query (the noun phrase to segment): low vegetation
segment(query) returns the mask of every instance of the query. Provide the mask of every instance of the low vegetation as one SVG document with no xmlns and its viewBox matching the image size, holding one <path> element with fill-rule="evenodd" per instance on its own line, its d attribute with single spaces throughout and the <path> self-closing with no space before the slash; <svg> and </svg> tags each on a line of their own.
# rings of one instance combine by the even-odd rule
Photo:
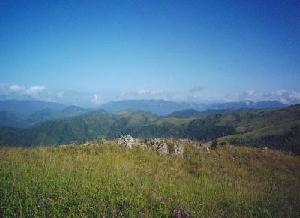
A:
<svg viewBox="0 0 300 218">
<path fill-rule="evenodd" d="M 55 147 L 16 148 L 0 148 L 0 216 L 15 216 L 26 217 L 40 216 L 45 217 L 60 216 L 92 216 L 157 217 L 162 216 L 227 217 L 299 217 L 300 213 L 300 171 L 300 161 L 299 156 L 270 149 L 225 146 L 216 148 L 209 151 L 195 148 L 189 143 L 185 142 L 185 151 L 183 156 L 159 155 L 151 150 L 131 149 L 126 149 L 114 142 L 97 141 L 84 145 L 70 145 Z"/>
</svg>

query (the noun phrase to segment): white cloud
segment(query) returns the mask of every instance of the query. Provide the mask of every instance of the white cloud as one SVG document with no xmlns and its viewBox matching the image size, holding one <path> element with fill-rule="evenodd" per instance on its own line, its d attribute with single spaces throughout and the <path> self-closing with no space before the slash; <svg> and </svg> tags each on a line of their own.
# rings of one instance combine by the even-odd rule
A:
<svg viewBox="0 0 300 218">
<path fill-rule="evenodd" d="M 276 90 L 278 91 L 274 91 L 269 94 L 269 97 L 273 98 L 282 102 L 283 103 L 287 104 L 292 103 L 299 103 L 300 101 L 300 92 L 294 91 L 280 90 Z"/>
<path fill-rule="evenodd" d="M 237 101 L 235 100 L 242 101 L 248 100 L 253 101 L 279 101 L 282 103 L 287 104 L 291 104 L 300 103 L 300 92 L 292 90 L 288 90 L 280 89 L 282 90 L 277 90 L 269 92 L 262 93 L 252 90 L 246 91 L 241 93 L 237 96 L 233 95 L 227 95 L 227 97 L 226 97 L 228 101 Z"/>
<path fill-rule="evenodd" d="M 238 97 L 239 100 L 249 100 L 256 101 L 259 96 L 259 94 L 254 90 L 247 90 L 247 91 L 240 93 Z"/>
<path fill-rule="evenodd" d="M 46 89 L 45 88 L 44 86 L 39 86 L 40 85 L 36 86 L 32 86 L 26 89 L 25 93 L 30 96 L 32 97 L 36 97 L 42 92 Z"/>
<path fill-rule="evenodd" d="M 177 94 L 174 92 L 158 90 L 153 91 L 155 90 L 139 89 L 141 90 L 124 92 L 117 94 L 114 100 L 129 100 L 133 99 L 140 100 L 159 99 L 170 100 L 174 100 L 174 97 L 177 98 L 179 97 L 179 94 Z"/>
<path fill-rule="evenodd" d="M 100 95 L 94 94 L 92 99 L 92 103 L 96 105 L 100 105 L 102 101 L 102 99 Z"/>
<path fill-rule="evenodd" d="M 45 91 L 46 88 L 43 86 L 39 85 L 27 87 L 22 85 L 14 84 L 12 85 L 0 85 L 0 95 L 5 95 L 5 96 L 14 98 L 15 97 L 30 97 L 35 98 L 39 97 L 41 93 Z"/>
<path fill-rule="evenodd" d="M 25 90 L 25 87 L 24 86 L 16 85 L 10 85 L 8 88 L 9 91 L 15 93 L 21 92 Z"/>
<path fill-rule="evenodd" d="M 267 101 L 271 100 L 275 101 L 279 101 L 286 104 L 293 104 L 300 103 L 300 91 L 280 89 L 264 93 L 253 90 L 247 90 L 243 92 L 227 93 L 213 93 L 200 86 L 191 88 L 184 91 L 169 91 L 152 89 L 139 89 L 135 91 L 121 92 L 101 92 L 101 96 L 98 91 L 92 92 L 88 92 L 65 90 L 47 90 L 45 86 L 39 85 L 27 86 L 16 84 L 6 85 L 4 84 L 0 85 L 0 97 L 3 99 L 34 99 L 56 101 L 61 103 L 85 106 L 98 106 L 109 101 L 128 100 L 134 99 L 139 100 L 161 99 L 170 101 L 201 102 L 215 102 L 250 101 Z"/>
</svg>

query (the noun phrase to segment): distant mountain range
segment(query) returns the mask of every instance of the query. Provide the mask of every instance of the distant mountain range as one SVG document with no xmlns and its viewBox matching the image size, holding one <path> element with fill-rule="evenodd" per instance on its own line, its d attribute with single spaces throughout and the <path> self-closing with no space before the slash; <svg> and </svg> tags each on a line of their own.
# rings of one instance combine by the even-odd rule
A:
<svg viewBox="0 0 300 218">
<path fill-rule="evenodd" d="M 100 106 L 100 108 L 112 113 L 117 112 L 129 110 L 134 110 L 151 112 L 156 114 L 159 115 L 166 115 L 176 111 L 178 111 L 191 108 L 196 108 L 200 109 L 201 108 L 201 104 L 189 103 L 181 103 L 169 101 L 161 100 L 126 100 L 124 101 L 118 101 L 110 102 L 106 104 Z"/>
<path fill-rule="evenodd" d="M 79 115 L 86 113 L 91 110 L 75 106 L 69 106 L 61 104 L 51 102 L 35 101 L 31 101 L 27 100 L 25 101 L 9 100 L 7 101 L 0 101 L 0 127 L 15 127 L 24 128 L 33 126 L 47 120 L 62 119 Z"/>
<path fill-rule="evenodd" d="M 158 115 L 164 116 L 172 113 L 177 111 L 188 110 L 202 111 L 209 110 L 227 110 L 250 109 L 264 109 L 279 108 L 287 106 L 277 101 L 266 101 L 256 102 L 248 101 L 234 102 L 214 104 L 191 103 L 183 102 L 176 102 L 161 100 L 127 100 L 125 101 L 120 101 L 110 102 L 101 106 L 101 108 L 109 112 L 117 112 L 127 110 L 137 110 L 146 111 L 154 113 Z"/>
<path fill-rule="evenodd" d="M 214 109 L 202 111 L 192 110 L 191 109 L 175 112 L 167 116 L 159 116 L 153 113 L 141 111 L 129 110 L 111 113 L 104 110 L 91 111 L 73 106 L 64 108 L 54 113 L 50 110 L 45 109 L 34 113 L 30 115 L 25 119 L 11 112 L 0 112 L 3 114 L 1 124 L 6 124 L 5 127 L 0 128 L 0 145 L 5 146 L 22 146 L 53 145 L 82 142 L 95 139 L 104 138 L 114 138 L 118 137 L 122 134 L 130 134 L 136 137 L 148 138 L 150 137 L 185 138 L 196 139 L 204 142 L 216 140 L 220 143 L 224 144 L 228 143 L 232 144 L 258 146 L 268 146 L 298 153 L 300 153 L 300 105 L 291 106 L 278 109 L 261 109 L 261 104 L 249 104 L 255 105 L 254 109 L 248 109 L 230 106 L 228 110 L 224 109 Z M 26 122 L 31 119 L 40 121 L 26 128 L 21 128 L 9 127 L 8 125 L 14 121 L 19 125 Z"/>
<path fill-rule="evenodd" d="M 25 115 L 29 115 L 33 113 L 47 109 L 48 110 L 54 111 L 58 111 L 62 110 L 68 106 L 61 104 L 53 102 L 38 101 L 30 100 L 6 100 L 4 101 L 0 101 L 0 111 L 7 111 L 19 114 Z"/>
<path fill-rule="evenodd" d="M 99 108 L 112 113 L 129 110 L 150 112 L 161 116 L 165 116 L 183 118 L 221 113 L 230 110 L 242 110 L 280 108 L 286 106 L 281 103 L 276 101 L 258 102 L 253 102 L 249 101 L 243 102 L 237 102 L 218 104 L 204 104 L 180 102 L 182 103 L 160 100 L 128 100 L 124 101 L 111 102 L 103 105 Z M 94 110 L 88 109 L 76 106 L 71 106 L 52 102 L 48 102 L 27 100 L 22 101 L 18 100 L 9 100 L 5 101 L 0 101 L 0 127 L 17 127 L 22 128 L 34 126 L 44 121 L 58 119 L 62 119 L 80 115 Z"/>
<path fill-rule="evenodd" d="M 158 115 L 166 115 L 175 111 L 177 111 L 192 108 L 202 109 L 202 107 L 200 104 L 192 103 L 181 103 L 169 101 L 161 100 L 126 100 L 124 101 L 120 101 L 110 102 L 101 106 L 101 108 L 109 112 L 118 112 L 128 110 L 137 110 L 150 112 L 154 113 Z"/>
<path fill-rule="evenodd" d="M 166 117 L 173 117 L 182 118 L 197 117 L 210 115 L 217 114 L 221 114 L 225 112 L 230 111 L 228 108 L 228 110 L 224 109 L 216 110 L 211 109 L 209 110 L 200 111 L 193 109 L 185 109 L 187 110 L 176 111 L 172 113 L 167 115 Z M 232 111 L 234 111 L 233 109 Z M 237 111 L 236 109 L 235 111 Z"/>
</svg>

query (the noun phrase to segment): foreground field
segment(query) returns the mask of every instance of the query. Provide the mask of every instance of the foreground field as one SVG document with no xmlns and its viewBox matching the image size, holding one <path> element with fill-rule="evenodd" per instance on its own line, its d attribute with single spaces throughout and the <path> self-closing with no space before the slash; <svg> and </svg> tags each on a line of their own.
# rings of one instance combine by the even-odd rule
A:
<svg viewBox="0 0 300 218">
<path fill-rule="evenodd" d="M 140 216 L 144 217 L 155 216 L 183 216 L 188 215 L 209 217 L 300 217 L 300 157 L 278 151 L 257 149 L 244 147 L 225 147 L 210 151 L 198 150 L 192 147 L 186 146 L 184 157 L 166 156 L 160 156 L 151 151 L 139 150 L 126 150 L 113 143 L 96 143 L 86 146 L 72 146 L 49 148 L 45 147 L 33 148 L 0 148 L 0 216 L 57 216 L 61 217 L 66 216 Z"/>
</svg>

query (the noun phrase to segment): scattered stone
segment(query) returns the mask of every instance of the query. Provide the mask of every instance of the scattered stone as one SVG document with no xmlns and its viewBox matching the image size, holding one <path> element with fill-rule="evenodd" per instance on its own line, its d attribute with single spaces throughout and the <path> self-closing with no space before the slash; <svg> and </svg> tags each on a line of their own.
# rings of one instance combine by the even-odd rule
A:
<svg viewBox="0 0 300 218">
<path fill-rule="evenodd" d="M 183 146 L 179 144 L 175 144 L 174 147 L 174 155 L 183 155 L 184 151 L 184 147 Z"/>
<path fill-rule="evenodd" d="M 159 153 L 158 154 L 162 155 L 167 154 L 169 154 L 169 151 L 168 146 L 165 141 L 158 138 L 153 138 L 155 139 L 150 140 L 150 144 L 155 151 Z"/>
<path fill-rule="evenodd" d="M 121 136 L 118 140 L 118 144 L 122 145 L 126 148 L 132 149 L 133 148 L 135 143 L 136 143 L 135 139 L 130 135 L 121 135 Z"/>
<path fill-rule="evenodd" d="M 182 156 L 184 152 L 184 147 L 181 145 L 175 142 L 170 143 L 169 147 L 167 141 L 159 138 L 156 138 L 148 140 L 143 140 L 135 139 L 130 135 L 121 135 L 117 142 L 118 144 L 123 146 L 126 148 L 130 149 L 137 148 L 145 150 L 143 149 L 151 149 L 155 151 L 160 155 L 172 154 L 175 155 Z"/>
<path fill-rule="evenodd" d="M 168 147 L 166 143 L 162 142 L 163 143 L 159 143 L 156 148 L 156 150 L 159 154 L 160 155 L 170 154 L 169 153 Z"/>
</svg>

